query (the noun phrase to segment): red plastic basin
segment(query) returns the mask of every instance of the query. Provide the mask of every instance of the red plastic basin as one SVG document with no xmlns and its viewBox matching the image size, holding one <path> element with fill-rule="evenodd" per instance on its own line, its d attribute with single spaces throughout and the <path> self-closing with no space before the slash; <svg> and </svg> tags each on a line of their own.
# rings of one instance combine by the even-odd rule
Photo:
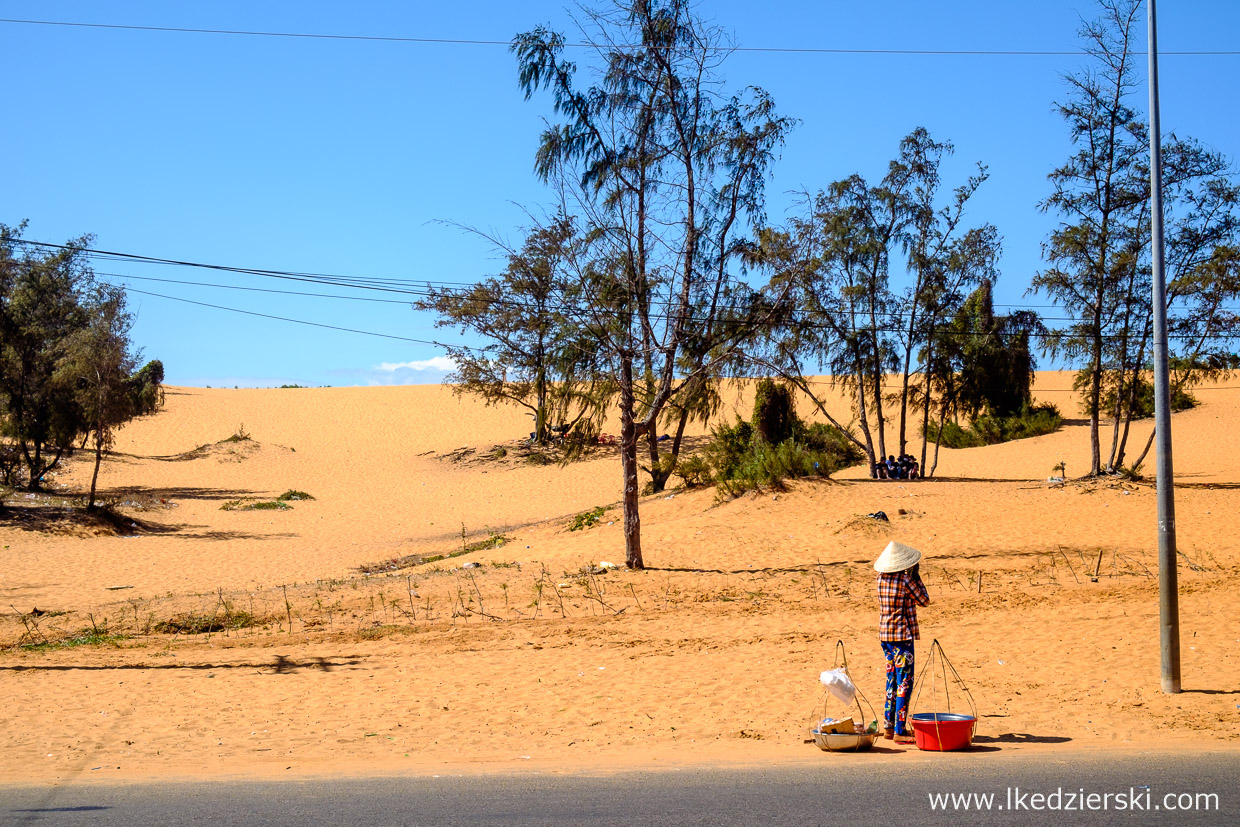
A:
<svg viewBox="0 0 1240 827">
<path fill-rule="evenodd" d="M 964 714 L 931 712 L 914 714 L 911 719 L 916 745 L 920 750 L 937 751 L 949 751 L 970 748 L 976 723 L 976 717 Z"/>
</svg>

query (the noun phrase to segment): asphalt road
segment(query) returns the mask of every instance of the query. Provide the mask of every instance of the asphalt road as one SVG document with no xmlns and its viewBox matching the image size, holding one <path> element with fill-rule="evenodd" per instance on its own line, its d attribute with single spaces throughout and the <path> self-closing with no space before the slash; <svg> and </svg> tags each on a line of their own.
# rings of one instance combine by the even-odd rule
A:
<svg viewBox="0 0 1240 827">
<path fill-rule="evenodd" d="M 143 825 L 620 825 L 866 825 L 1079 824 L 1240 825 L 1240 750 L 1192 755 L 1080 753 L 1022 756 L 945 754 L 932 761 L 896 765 L 876 757 L 824 755 L 814 767 L 726 770 L 701 769 L 597 775 L 508 775 L 428 776 L 252 782 L 164 783 L 115 786 L 90 783 L 32 787 L 0 786 L 0 823 L 8 825 L 89 825 L 93 827 L 131 827 Z M 974 798 L 968 808 L 931 805 L 931 794 L 993 794 L 992 810 L 979 812 Z"/>
</svg>

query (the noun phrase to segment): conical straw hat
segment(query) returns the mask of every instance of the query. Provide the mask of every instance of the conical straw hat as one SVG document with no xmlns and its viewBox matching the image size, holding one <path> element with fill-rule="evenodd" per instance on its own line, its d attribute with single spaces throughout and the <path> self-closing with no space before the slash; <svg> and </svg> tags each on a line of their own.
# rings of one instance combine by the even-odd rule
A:
<svg viewBox="0 0 1240 827">
<path fill-rule="evenodd" d="M 922 556 L 921 552 L 907 545 L 893 540 L 886 547 L 874 564 L 874 569 L 881 573 L 892 573 L 902 571 L 909 568 L 918 563 Z"/>
</svg>

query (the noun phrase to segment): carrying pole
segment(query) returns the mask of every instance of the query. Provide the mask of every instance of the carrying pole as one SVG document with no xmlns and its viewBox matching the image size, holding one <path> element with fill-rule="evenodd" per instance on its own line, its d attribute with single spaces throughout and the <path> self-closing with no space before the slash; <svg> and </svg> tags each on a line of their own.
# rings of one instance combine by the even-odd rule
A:
<svg viewBox="0 0 1240 827">
<path fill-rule="evenodd" d="M 1156 457 L 1157 514 L 1158 518 L 1161 688 L 1164 693 L 1175 694 L 1181 692 L 1177 559 L 1175 524 L 1167 334 L 1161 159 L 1156 13 L 1156 0 L 1147 0 L 1150 113 L 1150 152 L 1152 240 L 1152 290 Z"/>
</svg>

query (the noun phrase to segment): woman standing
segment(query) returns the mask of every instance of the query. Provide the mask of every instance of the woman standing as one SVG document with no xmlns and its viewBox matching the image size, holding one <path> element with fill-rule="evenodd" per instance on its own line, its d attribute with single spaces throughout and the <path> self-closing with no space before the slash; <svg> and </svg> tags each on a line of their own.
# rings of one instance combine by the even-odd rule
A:
<svg viewBox="0 0 1240 827">
<path fill-rule="evenodd" d="M 889 543 L 873 566 L 878 573 L 877 586 L 880 607 L 879 638 L 886 661 L 886 697 L 884 709 L 885 738 L 908 744 L 915 739 L 907 723 L 907 713 L 914 677 L 914 641 L 920 637 L 917 619 L 917 606 L 928 606 L 931 600 L 919 574 L 920 551 L 896 541 Z"/>
</svg>

